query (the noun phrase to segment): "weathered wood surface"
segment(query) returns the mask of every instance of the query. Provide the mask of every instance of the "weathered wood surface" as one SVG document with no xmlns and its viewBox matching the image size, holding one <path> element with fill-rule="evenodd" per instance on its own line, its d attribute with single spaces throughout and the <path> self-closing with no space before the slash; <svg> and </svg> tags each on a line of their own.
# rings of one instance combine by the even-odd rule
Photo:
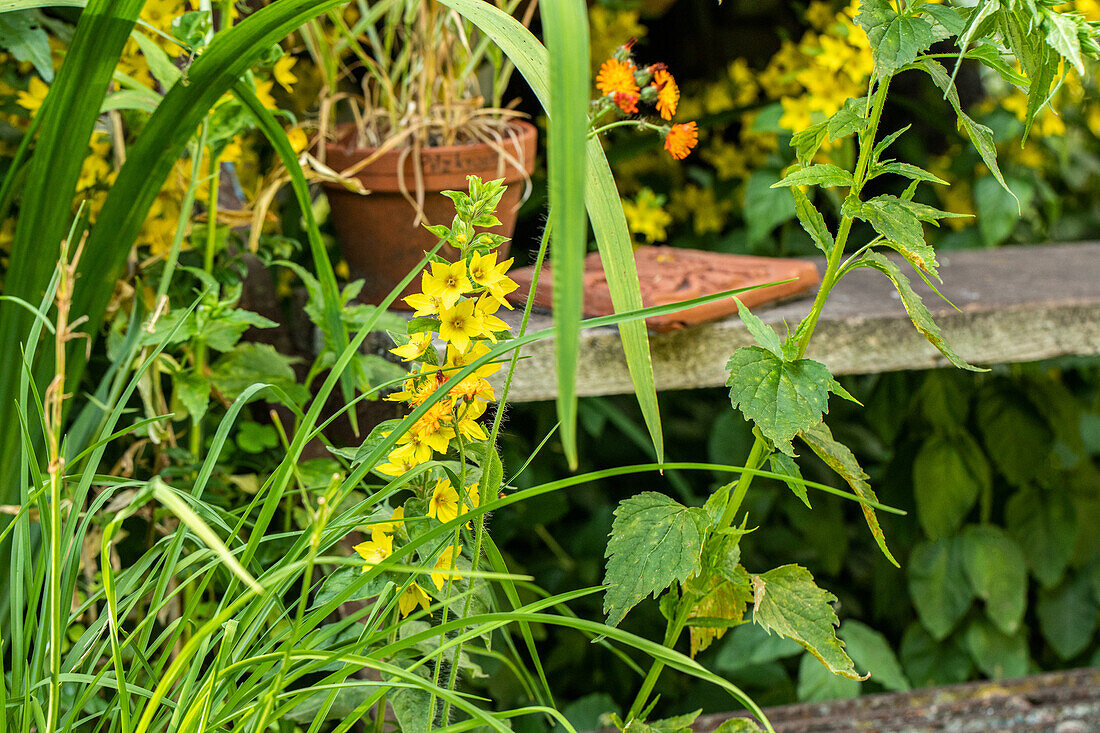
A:
<svg viewBox="0 0 1100 733">
<path fill-rule="evenodd" d="M 950 251 L 941 253 L 942 293 L 960 309 L 954 311 L 913 274 L 914 286 L 941 325 L 947 339 L 965 359 L 978 365 L 1027 361 L 1072 354 L 1100 355 L 1100 243 L 1005 247 L 983 251 Z M 845 277 L 836 287 L 820 319 L 808 356 L 825 363 L 836 374 L 861 374 L 946 366 L 946 360 L 913 328 L 890 282 L 878 272 L 859 270 Z M 649 335 L 658 390 L 723 386 L 727 376 L 724 366 L 733 350 L 752 341 L 736 316 L 678 332 Z M 633 392 L 615 327 L 586 330 L 582 336 L 577 388 L 582 397 Z M 525 348 L 508 399 L 518 402 L 554 399 L 556 393 L 553 341 L 548 339 Z M 762 309 L 756 314 L 782 332 L 786 323 L 793 329 L 810 308 L 810 297 Z M 553 322 L 548 314 L 533 314 L 531 330 L 548 327 Z M 504 315 L 518 323 L 518 311 Z"/>
<path fill-rule="evenodd" d="M 919 690 L 907 693 L 870 695 L 851 700 L 801 704 L 772 708 L 764 711 L 777 733 L 836 733 L 852 731 L 872 733 L 1093 733 L 1100 730 L 1100 669 L 1084 669 L 1067 672 L 1049 673 L 1015 680 L 972 683 Z M 698 719 L 693 727 L 695 733 L 712 733 L 732 715 L 708 715 Z"/>
</svg>

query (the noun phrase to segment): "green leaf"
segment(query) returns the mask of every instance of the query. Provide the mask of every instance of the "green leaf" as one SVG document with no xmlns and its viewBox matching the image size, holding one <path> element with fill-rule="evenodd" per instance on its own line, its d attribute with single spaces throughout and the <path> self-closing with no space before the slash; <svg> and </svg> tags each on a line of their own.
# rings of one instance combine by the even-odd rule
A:
<svg viewBox="0 0 1100 733">
<path fill-rule="evenodd" d="M 936 641 L 919 623 L 915 622 L 908 627 L 903 635 L 900 648 L 900 655 L 903 668 L 914 687 L 920 688 L 932 686 L 961 683 L 969 679 L 972 665 L 968 654 L 956 644 L 955 640 Z"/>
<path fill-rule="evenodd" d="M 818 664 L 810 654 L 804 654 L 799 661 L 798 681 L 796 690 L 799 702 L 804 703 L 851 699 L 859 696 L 862 686 L 860 681 L 832 674 L 820 664 Z"/>
<path fill-rule="evenodd" d="M 937 269 L 938 265 L 933 248 L 925 242 L 923 227 L 920 219 L 909 201 L 888 195 L 881 195 L 864 202 L 850 205 L 845 203 L 846 213 L 866 221 L 909 261 L 915 267 L 928 272 L 938 278 Z"/>
<path fill-rule="evenodd" d="M 750 245 L 761 242 L 778 226 L 794 218 L 796 214 L 793 200 L 786 192 L 773 186 L 779 177 L 779 171 L 775 169 L 766 169 L 752 173 L 745 185 L 744 202 L 744 216 L 748 230 L 748 241 Z"/>
<path fill-rule="evenodd" d="M 210 378 L 213 385 L 226 399 L 233 400 L 253 384 L 264 383 L 283 389 L 293 396 L 302 397 L 302 388 L 298 385 L 292 365 L 298 359 L 280 354 L 270 344 L 246 343 L 239 345 L 216 360 L 212 366 Z"/>
<path fill-rule="evenodd" d="M 705 525 L 702 511 L 685 507 L 666 496 L 655 492 L 643 492 L 622 502 L 615 511 L 615 518 L 606 552 L 607 562 L 604 583 L 609 586 L 606 592 L 603 608 L 610 625 L 616 626 L 633 606 L 651 594 L 655 597 L 676 581 L 683 582 L 699 569 Z"/>
<path fill-rule="evenodd" d="M 868 100 L 864 97 L 852 99 L 847 99 L 842 108 L 829 118 L 826 124 L 829 140 L 835 141 L 852 134 L 862 132 L 870 122 L 868 115 Z"/>
<path fill-rule="evenodd" d="M 979 669 L 990 678 L 1001 679 L 1022 677 L 1027 674 L 1029 661 L 1026 635 L 1021 632 L 1011 636 L 1003 633 L 988 621 L 982 618 L 975 618 L 969 623 L 963 638 L 966 647 Z"/>
<path fill-rule="evenodd" d="M 726 385 L 730 387 L 730 402 L 759 428 L 763 434 L 787 455 L 794 456 L 791 439 L 801 431 L 811 428 L 822 421 L 822 415 L 828 411 L 828 396 L 830 391 L 843 395 L 847 394 L 822 363 L 807 359 L 786 362 L 760 346 L 739 347 L 725 365 L 731 374 Z"/>
<path fill-rule="evenodd" d="M 731 674 L 747 668 L 772 662 L 802 653 L 802 647 L 794 640 L 768 633 L 754 624 L 745 624 L 731 629 L 714 659 L 713 663 L 715 669 Z"/>
<path fill-rule="evenodd" d="M 738 717 L 734 718 L 728 718 L 722 721 L 713 733 L 762 733 L 763 730 L 753 720 L 743 717 Z"/>
<path fill-rule="evenodd" d="M 971 525 L 964 530 L 960 538 L 964 569 L 971 586 L 978 598 L 984 602 L 986 615 L 1004 634 L 1014 634 L 1019 630 L 1027 605 L 1027 571 L 1025 558 L 1018 544 L 999 528 L 991 525 Z"/>
<path fill-rule="evenodd" d="M 881 254 L 869 251 L 860 262 L 860 266 L 869 266 L 885 274 L 894 284 L 901 298 L 902 303 L 915 327 L 928 341 L 956 367 L 973 371 L 988 371 L 971 365 L 960 357 L 945 341 L 940 330 L 920 297 L 912 288 L 908 280 L 894 263 Z"/>
<path fill-rule="evenodd" d="M 211 389 L 210 380 L 203 376 L 192 372 L 182 372 L 175 375 L 172 380 L 173 389 L 172 396 L 173 406 L 177 403 L 183 408 L 191 419 L 192 424 L 196 424 L 200 421 L 207 411 Z"/>
<path fill-rule="evenodd" d="M 1041 631 L 1044 637 L 1062 660 L 1072 659 L 1089 647 L 1097 625 L 1098 607 L 1088 576 L 1082 573 L 1072 580 L 1067 580 L 1055 589 L 1040 590 L 1037 611 Z"/>
<path fill-rule="evenodd" d="M 922 18 L 896 13 L 888 0 L 864 0 L 856 20 L 866 32 L 870 41 L 877 75 L 881 78 L 888 77 L 901 68 L 913 62 L 918 54 L 929 47 L 934 40 L 932 26 Z"/>
<path fill-rule="evenodd" d="M 821 121 L 793 134 L 790 144 L 795 151 L 797 161 L 803 165 L 808 165 L 825 141 L 828 133 L 828 121 Z"/>
<path fill-rule="evenodd" d="M 37 23 L 41 16 L 37 10 L 25 10 L 16 12 L 10 12 L 0 15 L 0 48 L 6 49 L 18 62 L 30 62 L 39 76 L 47 83 L 53 82 L 54 75 L 48 33 Z"/>
<path fill-rule="evenodd" d="M 702 581 L 694 579 L 688 583 L 685 592 L 692 591 L 705 594 L 691 609 L 691 617 L 688 622 L 690 634 L 690 655 L 694 657 L 709 647 L 714 640 L 721 637 L 729 627 L 736 626 L 742 622 L 748 603 L 753 600 L 753 589 L 749 575 L 733 558 L 733 563 L 725 563 L 725 573 L 708 573 Z"/>
<path fill-rule="evenodd" d="M 1021 178 L 1010 178 L 1006 180 L 1011 190 L 1006 192 L 992 176 L 983 176 L 974 183 L 974 200 L 976 205 L 978 226 L 984 244 L 990 247 L 1002 244 L 1012 235 L 1022 217 L 1022 211 L 1029 207 L 1035 191 L 1033 185 Z"/>
<path fill-rule="evenodd" d="M 1005 509 L 1006 529 L 1020 544 L 1032 573 L 1044 587 L 1052 587 L 1058 584 L 1064 574 L 1080 529 L 1072 501 L 1062 491 L 1045 491 L 1029 488 L 1020 491 L 1010 498 Z"/>
<path fill-rule="evenodd" d="M 877 502 L 877 497 L 867 481 L 868 476 L 862 469 L 851 450 L 834 439 L 830 430 L 826 424 L 821 424 L 802 431 L 800 437 L 832 470 L 845 479 L 856 495 L 865 500 Z M 880 550 L 889 561 L 896 566 L 900 566 L 887 547 L 884 535 L 873 507 L 861 503 L 861 508 L 868 526 Z"/>
<path fill-rule="evenodd" d="M 429 711 L 431 696 L 427 691 L 418 687 L 397 687 L 387 695 L 386 699 L 392 709 L 401 733 L 428 733 L 432 727 L 429 717 Z M 393 681 L 398 681 L 400 677 L 393 677 Z"/>
<path fill-rule="evenodd" d="M 876 175 L 880 173 L 889 173 L 905 177 L 912 180 L 935 183 L 949 186 L 948 182 L 930 172 L 912 164 L 896 161 L 883 164 L 876 167 Z"/>
<path fill-rule="evenodd" d="M 918 67 L 925 71 L 943 92 L 955 111 L 960 125 L 967 134 L 979 155 L 1002 187 L 1011 192 L 1005 181 L 997 161 L 994 137 L 991 129 L 974 121 L 962 109 L 959 97 L 952 79 L 941 64 L 931 59 L 925 59 L 919 63 Z M 997 4 L 997 0 L 987 0 L 979 14 Z"/>
<path fill-rule="evenodd" d="M 666 719 L 646 723 L 637 718 L 632 719 L 623 730 L 623 733 L 691 733 L 692 725 L 701 713 L 701 709 L 694 712 Z"/>
<path fill-rule="evenodd" d="M 958 35 L 964 31 L 966 26 L 966 19 L 962 16 L 957 8 L 941 4 L 925 3 L 920 8 L 922 14 L 930 15 L 935 22 L 942 26 L 948 37 Z"/>
<path fill-rule="evenodd" d="M 784 358 L 781 340 L 776 332 L 769 326 L 765 324 L 747 308 L 744 304 L 737 300 L 739 318 L 749 331 L 758 345 L 766 349 L 780 359 Z"/>
<path fill-rule="evenodd" d="M 910 596 L 921 622 L 934 638 L 941 641 L 949 635 L 968 610 L 974 594 L 964 570 L 960 541 L 952 536 L 932 542 L 925 542 L 915 547 L 909 558 L 908 581 Z"/>
<path fill-rule="evenodd" d="M 776 183 L 772 184 L 772 188 L 812 185 L 831 187 L 836 186 L 851 186 L 853 182 L 851 173 L 835 165 L 826 163 L 813 165 L 798 170 L 788 175 Z"/>
<path fill-rule="evenodd" d="M 815 245 L 827 256 L 831 253 L 834 243 L 833 238 L 825 223 L 823 216 L 811 202 L 804 192 L 795 186 L 791 191 L 795 201 L 795 209 L 797 218 L 804 229 L 810 236 Z"/>
<path fill-rule="evenodd" d="M 605 720 L 605 716 L 612 714 L 618 715 L 621 709 L 611 696 L 606 693 L 601 692 L 589 694 L 565 706 L 561 711 L 576 731 L 594 731 L 604 729 L 608 724 Z M 552 729 L 552 733 L 566 733 L 566 729 L 560 723 Z"/>
<path fill-rule="evenodd" d="M 1046 17 L 1042 26 L 1047 30 L 1046 39 L 1047 44 L 1074 66 L 1078 74 L 1084 75 L 1085 71 L 1081 56 L 1080 42 L 1078 36 L 1080 21 L 1077 17 L 1065 14 L 1049 9 L 1044 9 Z"/>
<path fill-rule="evenodd" d="M 865 679 L 856 672 L 852 661 L 844 650 L 844 645 L 836 636 L 837 617 L 831 604 L 837 599 L 832 594 L 818 587 L 809 571 L 797 565 L 790 564 L 753 576 L 754 604 L 753 622 L 769 630 L 796 641 L 821 662 L 830 672 L 855 680 Z"/>
<path fill-rule="evenodd" d="M 858 621 L 850 619 L 844 621 L 839 630 L 839 636 L 845 643 L 847 652 L 858 666 L 867 670 L 872 681 L 877 682 L 892 691 L 903 692 L 910 690 L 910 685 L 890 644 L 883 634 Z"/>
<path fill-rule="evenodd" d="M 234 308 L 220 313 L 215 317 L 206 322 L 198 335 L 203 339 L 210 348 L 220 352 L 228 351 L 234 347 L 246 330 L 252 327 L 259 328 L 271 328 L 279 325 L 274 322 L 256 313 L 247 310 Z"/>
<path fill-rule="evenodd" d="M 171 88 L 182 74 L 180 70 L 161 47 L 148 36 L 136 29 L 131 34 L 131 38 L 139 47 L 149 67 L 149 71 L 165 91 Z"/>
<path fill-rule="evenodd" d="M 314 598 L 311 608 L 317 608 L 347 592 L 342 601 L 361 601 L 377 597 L 389 582 L 381 573 L 368 580 L 362 580 L 363 571 L 361 567 L 343 566 L 325 576 Z"/>
<path fill-rule="evenodd" d="M 787 486 L 802 502 L 808 508 L 812 509 L 805 485 L 800 482 L 802 476 L 797 464 L 791 457 L 783 453 L 770 453 L 769 458 L 769 464 L 771 471 L 797 480 L 785 481 Z"/>
<path fill-rule="evenodd" d="M 1021 391 L 1001 385 L 992 385 L 980 391 L 975 410 L 976 422 L 987 452 L 995 467 L 1013 486 L 1022 487 L 1042 481 L 1054 473 L 1053 450 L 1055 437 L 1051 427 Z"/>
<path fill-rule="evenodd" d="M 923 444 L 914 461 L 913 468 L 913 484 L 919 522 L 926 535 L 933 540 L 953 534 L 959 529 L 981 493 L 992 491 L 992 472 L 982 450 L 971 436 L 962 430 L 949 433 L 937 433 Z"/>
</svg>

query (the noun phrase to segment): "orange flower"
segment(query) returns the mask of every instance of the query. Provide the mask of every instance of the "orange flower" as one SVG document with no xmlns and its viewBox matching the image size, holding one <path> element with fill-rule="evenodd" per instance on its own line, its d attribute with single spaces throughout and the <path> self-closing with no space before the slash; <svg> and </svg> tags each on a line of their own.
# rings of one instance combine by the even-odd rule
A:
<svg viewBox="0 0 1100 733">
<path fill-rule="evenodd" d="M 676 112 L 680 93 L 677 85 L 671 74 L 666 69 L 655 69 L 652 83 L 657 91 L 657 98 L 656 107 L 662 118 L 671 121 Z"/>
<path fill-rule="evenodd" d="M 666 136 L 664 147 L 675 160 L 685 159 L 698 142 L 697 122 L 692 122 L 673 125 Z"/>
<path fill-rule="evenodd" d="M 602 65 L 596 77 L 597 87 L 601 94 L 614 96 L 620 94 L 632 95 L 636 100 L 640 91 L 634 76 L 635 65 L 628 61 L 620 61 L 616 59 L 608 59 Z"/>
<path fill-rule="evenodd" d="M 623 92 L 616 92 L 613 96 L 614 101 L 624 113 L 631 114 L 637 113 L 638 109 L 636 104 L 639 98 L 639 94 L 630 94 Z"/>
</svg>

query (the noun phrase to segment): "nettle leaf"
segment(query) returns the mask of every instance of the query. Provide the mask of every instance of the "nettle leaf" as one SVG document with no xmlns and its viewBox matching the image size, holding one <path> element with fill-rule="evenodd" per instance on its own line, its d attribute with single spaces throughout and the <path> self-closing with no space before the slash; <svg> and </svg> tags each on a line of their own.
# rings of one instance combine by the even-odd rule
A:
<svg viewBox="0 0 1100 733">
<path fill-rule="evenodd" d="M 292 365 L 300 359 L 283 355 L 267 344 L 245 343 L 222 355 L 212 366 L 210 378 L 213 385 L 226 400 L 233 400 L 252 384 L 263 383 L 282 388 L 292 399 L 299 400 L 309 397 L 298 383 Z"/>
<path fill-rule="evenodd" d="M 709 574 L 702 590 L 705 594 L 694 606 L 688 623 L 690 635 L 690 656 L 694 657 L 724 635 L 727 629 L 741 623 L 749 602 L 753 600 L 753 588 L 749 574 L 741 566 L 736 566 L 740 575 L 735 581 L 716 574 Z"/>
<path fill-rule="evenodd" d="M 832 672 L 854 680 L 867 679 L 858 674 L 836 633 L 839 622 L 832 605 L 837 600 L 834 595 L 818 587 L 809 571 L 797 565 L 788 564 L 759 575 L 753 575 L 754 604 L 753 621 L 768 630 L 798 642 Z"/>
<path fill-rule="evenodd" d="M 1042 27 L 1047 31 L 1046 42 L 1051 48 L 1071 63 L 1080 75 L 1085 75 L 1084 66 L 1082 60 L 1078 31 L 1083 21 L 1077 17 L 1060 13 L 1046 8 L 1046 17 Z"/>
<path fill-rule="evenodd" d="M 816 246 L 827 256 L 831 253 L 834 243 L 833 238 L 821 214 L 802 190 L 797 187 L 792 187 L 791 191 L 794 198 L 796 215 L 803 228 L 810 236 Z"/>
<path fill-rule="evenodd" d="M 790 144 L 795 151 L 798 162 L 807 166 L 825 141 L 828 131 L 828 121 L 822 121 L 793 134 Z"/>
<path fill-rule="evenodd" d="M 172 402 L 174 411 L 181 407 L 191 419 L 193 424 L 198 423 L 206 413 L 211 392 L 211 384 L 209 379 L 193 372 L 181 372 L 174 375 L 172 379 Z M 183 416 L 177 414 L 177 418 Z"/>
<path fill-rule="evenodd" d="M 880 271 L 892 280 L 901 298 L 903 305 L 917 330 L 956 367 L 973 371 L 988 371 L 981 368 L 972 366 L 958 355 L 943 338 L 942 333 L 918 294 L 913 290 L 907 278 L 894 263 L 884 256 L 875 252 L 868 252 L 860 262 L 860 266 L 868 266 Z"/>
<path fill-rule="evenodd" d="M 981 493 L 992 491 L 992 471 L 982 450 L 970 435 L 960 430 L 949 434 L 937 433 L 923 444 L 914 461 L 913 468 L 914 492 L 920 525 L 930 540 L 953 534 L 959 529 Z"/>
<path fill-rule="evenodd" d="M 933 248 L 926 243 L 920 218 L 911 206 L 912 202 L 889 195 L 881 195 L 864 202 L 844 202 L 845 213 L 866 221 L 909 261 L 916 267 L 926 271 L 938 278 L 937 270 L 938 266 Z"/>
<path fill-rule="evenodd" d="M 799 436 L 821 460 L 846 481 L 856 495 L 867 501 L 877 501 L 877 497 L 867 480 L 868 476 L 862 469 L 851 450 L 834 439 L 827 425 L 822 423 L 800 432 Z M 861 503 L 861 508 L 868 526 L 880 550 L 889 561 L 896 566 L 900 566 L 887 547 L 884 535 L 873 507 Z"/>
<path fill-rule="evenodd" d="M 199 335 L 211 349 L 221 352 L 226 352 L 233 348 L 247 329 L 252 327 L 259 328 L 272 328 L 279 325 L 256 312 L 235 308 L 221 312 L 215 317 L 205 322 Z"/>
<path fill-rule="evenodd" d="M 732 404 L 760 429 L 762 433 L 787 455 L 794 456 L 791 439 L 800 432 L 822 422 L 823 413 L 827 413 L 829 391 L 849 399 L 853 399 L 835 380 L 825 365 L 809 359 L 786 361 L 765 349 L 757 346 L 741 347 L 731 356 L 726 366 L 730 373 L 727 383 Z"/>
<path fill-rule="evenodd" d="M 840 626 L 839 635 L 844 642 L 848 653 L 859 666 L 867 670 L 872 680 L 881 684 L 888 690 L 903 692 L 910 690 L 910 685 L 893 650 L 883 634 L 858 621 L 849 619 Z"/>
<path fill-rule="evenodd" d="M 777 333 L 769 326 L 765 324 L 747 308 L 744 304 L 737 300 L 739 318 L 749 331 L 758 345 L 762 346 L 778 358 L 783 359 L 782 343 Z"/>
<path fill-rule="evenodd" d="M 793 172 L 774 184 L 771 188 L 813 185 L 830 187 L 837 186 L 851 186 L 853 182 L 852 174 L 836 165 L 826 163 L 812 165 Z"/>
<path fill-rule="evenodd" d="M 692 725 L 701 713 L 701 709 L 695 712 L 647 723 L 638 718 L 632 719 L 623 729 L 623 733 L 691 733 Z"/>
<path fill-rule="evenodd" d="M 884 173 L 889 173 L 902 176 L 917 181 L 921 181 L 935 183 L 948 186 L 948 182 L 944 180 L 932 173 L 912 164 L 901 162 L 892 161 L 877 166 L 875 170 L 875 176 Z"/>
<path fill-rule="evenodd" d="M 896 13 L 888 0 L 864 0 L 856 20 L 866 32 L 870 41 L 877 75 L 886 77 L 915 60 L 918 53 L 928 48 L 934 41 L 933 28 L 926 19 L 905 14 Z"/>
<path fill-rule="evenodd" d="M 1020 546 L 1001 529 L 991 525 L 970 525 L 961 534 L 961 548 L 964 571 L 977 597 L 984 602 L 986 615 L 1001 631 L 1007 634 L 1014 634 L 1019 630 L 1027 604 L 1027 574 L 1026 561 Z"/>
<path fill-rule="evenodd" d="M 939 41 L 949 37 L 957 36 L 965 30 L 966 20 L 960 13 L 958 8 L 939 4 L 927 3 L 921 7 L 921 13 L 930 16 L 933 20 L 933 32 Z M 935 25 L 942 26 L 942 33 Z"/>
<path fill-rule="evenodd" d="M 826 126 L 829 139 L 835 141 L 852 134 L 862 132 L 870 122 L 868 115 L 869 110 L 867 97 L 847 99 L 842 108 L 827 120 Z"/>
<path fill-rule="evenodd" d="M 924 70 L 941 90 L 956 112 L 959 125 L 967 134 L 979 155 L 1003 188 L 1011 192 L 1005 181 L 997 161 L 994 137 L 991 129 L 974 121 L 962 109 L 960 100 L 951 77 L 940 63 L 931 59 L 924 59 L 916 67 Z M 987 7 L 996 5 L 996 0 L 987 0 L 980 12 L 984 12 Z M 965 48 L 961 42 L 960 47 Z"/>
<path fill-rule="evenodd" d="M 930 543 L 926 542 L 917 546 L 910 555 L 908 570 L 910 596 L 922 624 L 936 640 L 942 641 L 951 633 L 970 607 L 974 594 L 964 570 L 960 539 L 953 537 L 946 537 Z"/>
<path fill-rule="evenodd" d="M 683 582 L 700 568 L 705 528 L 705 515 L 701 509 L 685 507 L 667 496 L 654 492 L 643 492 L 622 502 L 615 511 L 615 519 L 606 552 L 607 561 L 604 582 L 609 587 L 606 592 L 603 609 L 608 618 L 607 623 L 615 627 L 631 608 L 651 594 L 655 597 L 676 581 Z"/>
<path fill-rule="evenodd" d="M 768 458 L 770 469 L 774 472 L 795 480 L 785 480 L 784 482 L 787 486 L 802 502 L 808 508 L 812 509 L 805 485 L 801 482 L 802 476 L 797 464 L 791 457 L 783 453 L 771 453 Z"/>
</svg>

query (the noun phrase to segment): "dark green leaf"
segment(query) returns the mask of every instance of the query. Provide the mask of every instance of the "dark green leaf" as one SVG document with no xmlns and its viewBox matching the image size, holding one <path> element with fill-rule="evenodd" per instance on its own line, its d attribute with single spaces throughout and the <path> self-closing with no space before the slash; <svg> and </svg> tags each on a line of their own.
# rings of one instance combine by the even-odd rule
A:
<svg viewBox="0 0 1100 733">
<path fill-rule="evenodd" d="M 213 385 L 225 399 L 233 400 L 252 384 L 263 383 L 282 388 L 293 396 L 301 397 L 303 391 L 297 382 L 292 365 L 298 359 L 280 354 L 270 344 L 246 343 L 239 345 L 219 358 L 212 366 L 210 378 Z"/>
<path fill-rule="evenodd" d="M 900 655 L 903 666 L 910 681 L 916 688 L 959 683 L 969 680 L 972 665 L 967 653 L 956 644 L 954 640 L 937 641 L 918 623 L 914 622 L 906 629 L 901 642 Z"/>
<path fill-rule="evenodd" d="M 878 502 L 876 496 L 867 480 L 868 476 L 862 469 L 851 450 L 834 439 L 827 425 L 821 423 L 813 428 L 801 431 L 800 437 L 827 465 L 847 482 L 857 496 L 865 500 Z M 888 548 L 874 508 L 865 504 L 860 505 L 868 526 L 880 550 L 891 563 L 900 567 Z"/>
<path fill-rule="evenodd" d="M 1055 589 L 1040 590 L 1037 612 L 1042 634 L 1061 659 L 1068 660 L 1078 655 L 1088 647 L 1097 626 L 1097 618 L 1100 608 L 1092 591 L 1090 579 L 1083 573 L 1072 580 L 1067 580 Z"/>
<path fill-rule="evenodd" d="M 798 162 L 804 165 L 808 165 L 825 141 L 828 131 L 828 121 L 822 121 L 795 133 L 791 139 L 791 146 L 795 151 Z"/>
<path fill-rule="evenodd" d="M 891 162 L 878 166 L 875 173 L 889 173 L 899 175 L 913 180 L 948 185 L 948 182 L 933 174 L 915 165 L 901 162 Z"/>
<path fill-rule="evenodd" d="M 962 16 L 957 8 L 940 4 L 926 3 L 921 6 L 921 13 L 931 16 L 937 24 L 943 27 L 948 36 L 956 36 L 963 32 L 966 26 L 966 19 Z"/>
<path fill-rule="evenodd" d="M 827 121 L 827 130 L 829 139 L 835 141 L 852 134 L 861 132 L 866 128 L 870 121 L 868 117 L 868 100 L 864 97 L 846 100 L 842 108 Z"/>
<path fill-rule="evenodd" d="M 1027 636 L 1022 632 L 1011 636 L 1005 634 L 984 618 L 975 618 L 970 622 L 963 637 L 965 645 L 975 663 L 982 672 L 994 679 L 1001 679 L 1021 677 L 1027 674 L 1028 668 Z"/>
<path fill-rule="evenodd" d="M 796 655 L 802 652 L 801 646 L 791 639 L 768 633 L 754 624 L 744 624 L 730 630 L 713 662 L 715 668 L 723 672 L 732 673 L 752 666 L 764 664 Z"/>
<path fill-rule="evenodd" d="M 933 540 L 953 534 L 959 529 L 981 493 L 992 490 L 992 475 L 988 462 L 976 441 L 964 431 L 958 430 L 949 434 L 937 433 L 923 444 L 914 461 L 913 468 L 913 485 L 919 521 L 926 535 Z"/>
<path fill-rule="evenodd" d="M 808 508 L 812 509 L 805 485 L 800 482 L 802 477 L 797 464 L 791 457 L 783 453 L 771 453 L 769 457 L 769 465 L 772 472 L 784 475 L 798 480 L 784 481 L 788 487 L 802 502 Z"/>
<path fill-rule="evenodd" d="M 878 270 L 890 278 L 901 297 L 902 303 L 917 330 L 956 367 L 973 371 L 987 371 L 971 365 L 960 357 L 945 341 L 939 328 L 918 294 L 913 290 L 908 280 L 894 263 L 879 253 L 869 251 L 860 262 L 861 266 L 868 266 Z"/>
<path fill-rule="evenodd" d="M 961 548 L 965 572 L 975 593 L 984 603 L 987 617 L 1005 634 L 1014 634 L 1019 630 L 1027 604 L 1027 571 L 1025 558 L 1018 544 L 999 528 L 991 525 L 974 525 L 966 527 L 961 536 Z"/>
<path fill-rule="evenodd" d="M 826 163 L 808 166 L 789 174 L 778 182 L 772 185 L 773 188 L 780 187 L 791 187 L 809 185 L 813 185 L 829 187 L 838 186 L 851 186 L 853 182 L 851 173 L 835 165 Z"/>
<path fill-rule="evenodd" d="M 896 13 L 888 0 L 864 0 L 856 20 L 865 30 L 871 43 L 876 72 L 879 77 L 886 77 L 914 61 L 918 53 L 929 47 L 934 40 L 932 26 L 923 18 Z"/>
<path fill-rule="evenodd" d="M 828 669 L 817 663 L 811 655 L 805 653 L 800 660 L 799 667 L 797 689 L 798 701 L 805 703 L 858 698 L 862 686 L 859 680 L 844 677 L 830 673 Z"/>
<path fill-rule="evenodd" d="M 814 243 L 826 256 L 830 255 L 834 245 L 834 240 L 826 225 L 823 217 L 806 195 L 799 188 L 795 187 L 790 190 L 794 198 L 796 215 L 801 225 L 810 236 Z"/>
<path fill-rule="evenodd" d="M 655 597 L 675 581 L 683 582 L 700 568 L 705 515 L 698 509 L 688 509 L 663 494 L 652 492 L 643 492 L 622 502 L 615 511 L 615 519 L 606 552 L 607 562 L 604 583 L 609 586 L 606 592 L 603 609 L 611 626 L 617 625 L 632 607 L 651 594 Z"/>
<path fill-rule="evenodd" d="M 1072 502 L 1062 491 L 1045 491 L 1029 488 L 1017 492 L 1007 503 L 1005 513 L 1008 532 L 1020 543 L 1032 573 L 1045 588 L 1057 585 L 1064 575 L 1079 531 L 1079 527 Z"/>
<path fill-rule="evenodd" d="M 938 265 L 933 248 L 926 243 L 921 221 L 910 202 L 890 195 L 881 195 L 856 205 L 846 205 L 847 213 L 866 221 L 908 260 L 916 267 L 938 277 L 937 272 Z"/>
<path fill-rule="evenodd" d="M 836 600 L 834 595 L 816 586 L 811 572 L 792 563 L 753 577 L 754 605 L 753 621 L 769 630 L 796 641 L 819 660 L 831 672 L 855 680 L 863 679 L 855 670 L 852 661 L 845 652 L 843 643 L 835 636 L 838 620 L 831 604 Z"/>
<path fill-rule="evenodd" d="M 912 552 L 909 560 L 908 575 L 910 595 L 922 624 L 938 640 L 942 640 L 948 636 L 970 608 L 973 590 L 965 574 L 960 542 L 957 538 L 950 537 L 931 542 L 920 543 Z"/>
<path fill-rule="evenodd" d="M 752 173 L 746 183 L 744 197 L 744 215 L 748 230 L 748 239 L 750 244 L 758 243 L 768 236 L 774 228 L 794 218 L 796 214 L 793 200 L 787 192 L 772 187 L 779 177 L 779 170 L 767 169 Z"/>
<path fill-rule="evenodd" d="M 740 319 L 749 331 L 758 345 L 766 349 L 779 359 L 784 359 L 782 344 L 778 335 L 771 327 L 765 324 L 742 303 L 738 299 L 738 314 Z"/>
<path fill-rule="evenodd" d="M 1048 424 L 1022 393 L 1015 389 L 991 387 L 981 391 L 975 409 L 977 425 L 988 454 L 997 470 L 1014 486 L 1023 487 L 1031 483 L 1041 481 L 1053 473 L 1053 454 L 1054 434 Z"/>
<path fill-rule="evenodd" d="M 910 686 L 898 660 L 885 636 L 881 633 L 858 621 L 849 619 L 844 621 L 839 630 L 839 636 L 845 643 L 847 651 L 857 666 L 867 670 L 871 680 L 882 685 L 887 689 L 902 692 L 909 690 Z"/>
<path fill-rule="evenodd" d="M 38 10 L 26 10 L 0 13 L 0 47 L 8 51 L 18 62 L 30 62 L 39 76 L 47 83 L 52 82 L 54 75 L 48 34 L 37 22 L 41 16 Z"/>
<path fill-rule="evenodd" d="M 983 176 L 977 180 L 974 186 L 974 197 L 977 213 L 977 221 L 984 245 L 992 247 L 1004 243 L 1013 233 L 1022 216 L 1021 211 L 1027 209 L 1034 195 L 1034 186 L 1023 179 L 1017 178 L 1006 179 L 1012 191 L 1005 191 L 992 176 Z"/>
<path fill-rule="evenodd" d="M 609 726 L 604 717 L 613 714 L 617 715 L 621 712 L 619 707 L 611 696 L 606 693 L 591 693 L 567 705 L 562 709 L 562 713 L 577 731 L 592 731 L 601 730 Z M 552 733 L 567 733 L 564 727 L 559 724 L 552 729 Z"/>
<path fill-rule="evenodd" d="M 830 391 L 843 395 L 847 394 L 833 378 L 826 367 L 818 362 L 807 359 L 786 362 L 763 348 L 752 346 L 739 348 L 725 365 L 731 374 L 728 381 L 731 403 L 759 428 L 764 435 L 786 454 L 794 456 L 791 440 L 800 431 L 811 428 L 821 422 L 823 413 L 828 411 L 828 396 Z"/>
</svg>

